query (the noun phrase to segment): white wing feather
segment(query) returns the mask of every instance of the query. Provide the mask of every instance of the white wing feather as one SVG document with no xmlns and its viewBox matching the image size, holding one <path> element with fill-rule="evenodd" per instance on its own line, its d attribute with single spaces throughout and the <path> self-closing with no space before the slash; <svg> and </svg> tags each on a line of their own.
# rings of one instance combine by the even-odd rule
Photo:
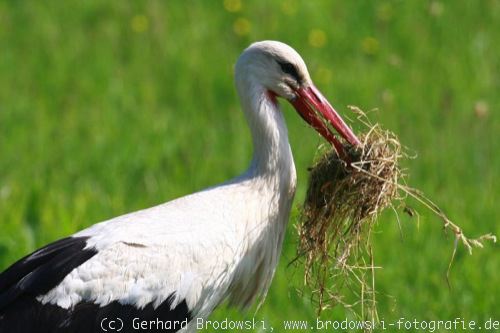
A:
<svg viewBox="0 0 500 333">
<path fill-rule="evenodd" d="M 94 257 L 72 271 L 58 286 L 39 298 L 43 303 L 51 303 L 67 309 L 82 301 L 91 301 L 103 306 L 113 301 L 143 307 L 152 302 L 157 307 L 171 295 L 176 295 L 172 307 L 185 300 L 193 316 L 205 317 L 226 297 L 230 297 L 233 304 L 247 306 L 260 294 L 265 293 L 272 278 L 281 247 L 282 236 L 277 238 L 276 232 L 283 233 L 288 216 L 283 216 L 284 223 L 278 229 L 278 223 L 270 224 L 268 214 L 277 210 L 270 207 L 261 207 L 263 202 L 270 203 L 274 200 L 263 200 L 264 192 L 248 188 L 250 183 L 229 184 L 193 194 L 155 207 L 125 215 L 97 224 L 74 235 L 89 236 L 88 246 L 96 248 L 98 252 Z M 272 248 L 256 246 L 266 244 Z M 231 295 L 232 290 L 236 290 L 237 294 Z M 273 237 L 272 243 L 266 240 Z M 270 227 L 274 230 L 265 230 Z"/>
</svg>

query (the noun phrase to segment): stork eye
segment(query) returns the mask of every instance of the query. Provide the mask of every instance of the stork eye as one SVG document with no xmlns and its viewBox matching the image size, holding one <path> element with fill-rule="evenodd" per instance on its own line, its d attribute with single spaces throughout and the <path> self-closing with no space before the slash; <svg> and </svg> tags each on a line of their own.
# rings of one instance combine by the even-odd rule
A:
<svg viewBox="0 0 500 333">
<path fill-rule="evenodd" d="M 282 71 L 287 74 L 291 76 L 298 82 L 302 81 L 301 80 L 300 77 L 296 68 L 292 63 L 286 62 L 278 62 Z"/>
</svg>

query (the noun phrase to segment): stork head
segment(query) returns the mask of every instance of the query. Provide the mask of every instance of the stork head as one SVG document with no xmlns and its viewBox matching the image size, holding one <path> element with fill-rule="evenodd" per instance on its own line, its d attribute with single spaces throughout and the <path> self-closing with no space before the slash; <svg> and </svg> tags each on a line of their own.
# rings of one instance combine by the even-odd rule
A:
<svg viewBox="0 0 500 333">
<path fill-rule="evenodd" d="M 337 139 L 331 128 L 335 129 L 346 141 L 355 146 L 361 145 L 359 140 L 313 83 L 303 60 L 295 50 L 286 44 L 275 41 L 260 41 L 249 46 L 240 57 L 236 66 L 236 76 L 244 76 L 258 82 L 266 89 L 268 97 L 275 102 L 276 97 L 284 98 L 291 103 L 304 120 L 308 123 L 328 141 L 333 144 L 341 157 L 345 154 L 341 144 Z"/>
</svg>

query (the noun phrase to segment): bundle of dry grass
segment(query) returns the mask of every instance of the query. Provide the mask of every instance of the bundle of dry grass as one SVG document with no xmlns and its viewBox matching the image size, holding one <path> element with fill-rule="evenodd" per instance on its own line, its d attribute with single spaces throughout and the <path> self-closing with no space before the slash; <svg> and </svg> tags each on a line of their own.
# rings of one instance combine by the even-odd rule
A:
<svg viewBox="0 0 500 333">
<path fill-rule="evenodd" d="M 472 246 L 481 246 L 484 239 L 496 239 L 490 234 L 471 240 L 464 236 L 460 228 L 449 220 L 438 207 L 419 192 L 405 185 L 405 174 L 400 167 L 400 159 L 408 157 L 395 134 L 369 122 L 364 113 L 359 108 L 351 107 L 368 129 L 367 133 L 360 136 L 363 146 L 355 150 L 345 144 L 345 149 L 351 161 L 349 165 L 337 156 L 334 150 L 321 150 L 319 159 L 310 170 L 309 184 L 306 198 L 301 210 L 300 220 L 297 226 L 299 235 L 298 258 L 303 259 L 305 263 L 305 285 L 312 289 L 312 300 L 318 307 L 318 312 L 337 304 L 342 304 L 354 310 L 357 315 L 372 320 L 377 320 L 375 289 L 374 261 L 370 241 L 372 228 L 379 214 L 387 207 L 397 207 L 403 205 L 407 196 L 411 196 L 440 216 L 444 223 L 445 229 L 452 229 L 457 239 L 462 241 L 471 251 Z"/>
</svg>

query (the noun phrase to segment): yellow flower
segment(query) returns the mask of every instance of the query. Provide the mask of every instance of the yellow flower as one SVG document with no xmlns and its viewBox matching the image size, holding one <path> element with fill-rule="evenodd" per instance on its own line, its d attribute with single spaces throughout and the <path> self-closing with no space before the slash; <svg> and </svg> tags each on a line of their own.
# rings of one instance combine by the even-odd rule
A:
<svg viewBox="0 0 500 333">
<path fill-rule="evenodd" d="M 289 0 L 287 1 L 283 1 L 281 4 L 281 11 L 285 14 L 289 16 L 292 16 L 296 14 L 297 10 L 297 3 L 293 0 Z"/>
<path fill-rule="evenodd" d="M 320 67 L 315 73 L 315 78 L 322 84 L 326 85 L 330 83 L 332 79 L 332 72 L 330 69 L 322 67 Z"/>
<path fill-rule="evenodd" d="M 226 11 L 231 12 L 233 13 L 238 12 L 242 9 L 242 4 L 241 0 L 224 0 L 224 7 Z"/>
<path fill-rule="evenodd" d="M 379 49 L 379 44 L 378 40 L 372 37 L 367 37 L 363 39 L 361 43 L 361 47 L 363 52 L 369 55 L 373 55 L 377 53 Z"/>
<path fill-rule="evenodd" d="M 480 100 L 475 102 L 474 109 L 475 116 L 478 118 L 483 119 L 487 118 L 489 114 L 489 105 L 486 101 L 482 100 Z"/>
<path fill-rule="evenodd" d="M 135 15 L 131 20 L 131 27 L 134 32 L 141 33 L 147 31 L 149 27 L 149 22 L 148 18 L 144 15 Z"/>
<path fill-rule="evenodd" d="M 250 34 L 251 28 L 251 22 L 248 20 L 244 18 L 239 18 L 234 22 L 233 27 L 233 29 L 236 34 L 241 36 Z"/>
<path fill-rule="evenodd" d="M 382 3 L 377 7 L 376 12 L 377 18 L 382 21 L 386 22 L 391 20 L 393 16 L 394 12 L 391 3 Z"/>
<path fill-rule="evenodd" d="M 433 1 L 430 3 L 429 10 L 430 14 L 433 16 L 438 17 L 442 15 L 444 11 L 444 4 L 438 1 Z"/>
<path fill-rule="evenodd" d="M 392 105 L 394 101 L 394 94 L 391 89 L 386 89 L 382 91 L 382 95 L 381 96 L 382 100 L 385 105 Z"/>
<path fill-rule="evenodd" d="M 308 40 L 310 45 L 314 47 L 319 48 L 323 47 L 326 43 L 326 38 L 327 40 L 326 33 L 322 30 L 318 29 L 314 29 L 309 32 Z"/>
</svg>

